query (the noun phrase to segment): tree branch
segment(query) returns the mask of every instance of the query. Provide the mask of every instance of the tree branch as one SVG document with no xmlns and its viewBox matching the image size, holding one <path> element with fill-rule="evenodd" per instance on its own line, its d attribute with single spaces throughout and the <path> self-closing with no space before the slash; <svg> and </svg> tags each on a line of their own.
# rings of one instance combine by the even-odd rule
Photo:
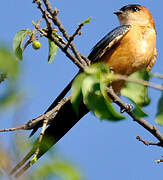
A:
<svg viewBox="0 0 163 180">
<path fill-rule="evenodd" d="M 147 146 L 152 145 L 159 146 L 163 147 L 163 143 L 162 145 L 160 142 L 155 143 L 157 142 L 151 142 L 144 140 L 139 136 L 137 136 L 136 139 L 141 142 L 145 145 Z"/>
<path fill-rule="evenodd" d="M 36 127 L 36 124 L 38 127 L 38 124 L 40 128 L 41 127 L 44 121 L 44 120 L 48 120 L 47 124 L 51 123 L 57 114 L 60 109 L 66 102 L 70 100 L 70 96 L 69 96 L 65 98 L 64 98 L 58 103 L 57 104 L 54 108 L 48 111 L 44 114 L 34 119 L 29 121 L 25 124 L 24 125 L 13 128 L 0 129 L 0 132 L 7 132 L 11 131 L 24 130 L 30 130 Z"/>
<path fill-rule="evenodd" d="M 128 108 L 128 105 L 121 100 L 115 93 L 111 88 L 107 88 L 106 90 L 108 94 L 108 96 L 112 99 L 114 103 L 118 105 L 121 109 L 124 109 L 127 114 L 136 122 L 143 127 L 148 131 L 155 137 L 159 140 L 160 143 L 163 143 L 163 134 L 161 134 L 161 133 L 156 126 L 154 126 L 147 122 L 145 119 L 141 118 L 140 119 L 136 117 L 131 109 L 132 108 Z"/>
</svg>

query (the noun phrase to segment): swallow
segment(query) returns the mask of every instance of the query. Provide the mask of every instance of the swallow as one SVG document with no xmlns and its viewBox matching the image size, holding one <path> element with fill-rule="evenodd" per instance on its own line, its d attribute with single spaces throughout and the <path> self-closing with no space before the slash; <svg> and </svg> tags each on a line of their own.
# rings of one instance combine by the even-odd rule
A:
<svg viewBox="0 0 163 180">
<path fill-rule="evenodd" d="M 95 45 L 88 57 L 91 63 L 100 62 L 104 62 L 113 69 L 114 73 L 116 73 L 128 76 L 137 71 L 144 69 L 151 70 L 156 61 L 157 56 L 156 43 L 156 31 L 154 21 L 150 11 L 146 8 L 140 5 L 136 4 L 129 4 L 114 12 L 118 19 L 121 24 L 110 32 Z M 44 135 L 40 145 L 40 150 L 37 159 L 38 159 L 45 153 L 63 137 L 81 118 L 89 112 L 89 111 L 82 101 L 79 110 L 78 116 L 72 107 L 72 106 L 70 101 L 67 101 L 62 107 L 57 114 L 52 122 L 47 128 Z M 20 167 L 21 169 L 16 173 L 16 177 L 20 176 L 26 170 L 30 167 L 30 161 L 25 163 L 36 151 L 36 142 L 32 149 L 25 157 L 25 158 L 12 169 L 11 174 L 15 173 Z M 117 81 L 112 83 L 113 90 L 118 94 L 123 87 L 125 83 L 124 81 Z M 55 102 L 48 108 L 48 111 L 53 108 L 57 101 L 53 101 Z M 68 91 L 71 83 L 66 87 Z M 23 168 L 21 167 L 26 163 L 26 164 Z"/>
</svg>

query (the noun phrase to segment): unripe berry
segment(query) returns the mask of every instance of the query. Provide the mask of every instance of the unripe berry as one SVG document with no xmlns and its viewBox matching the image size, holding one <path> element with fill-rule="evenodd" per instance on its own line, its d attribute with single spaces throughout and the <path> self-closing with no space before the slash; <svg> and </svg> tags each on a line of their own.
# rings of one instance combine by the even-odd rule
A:
<svg viewBox="0 0 163 180">
<path fill-rule="evenodd" d="M 39 41 L 35 40 L 35 42 L 34 40 L 32 45 L 35 50 L 37 50 L 41 48 L 41 43 Z"/>
</svg>

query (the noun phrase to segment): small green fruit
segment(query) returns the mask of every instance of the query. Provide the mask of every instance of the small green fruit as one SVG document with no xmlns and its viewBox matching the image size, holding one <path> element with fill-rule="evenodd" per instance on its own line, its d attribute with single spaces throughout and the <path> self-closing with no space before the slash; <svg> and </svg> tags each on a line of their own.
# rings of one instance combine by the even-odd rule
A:
<svg viewBox="0 0 163 180">
<path fill-rule="evenodd" d="M 35 42 L 34 40 L 32 45 L 35 50 L 37 50 L 41 48 L 41 43 L 40 42 L 35 40 Z"/>
</svg>

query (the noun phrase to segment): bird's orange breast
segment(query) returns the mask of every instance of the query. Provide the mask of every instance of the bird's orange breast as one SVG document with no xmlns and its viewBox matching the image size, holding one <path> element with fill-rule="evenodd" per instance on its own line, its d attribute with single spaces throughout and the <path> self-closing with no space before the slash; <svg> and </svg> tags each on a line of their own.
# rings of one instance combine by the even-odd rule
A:
<svg viewBox="0 0 163 180">
<path fill-rule="evenodd" d="M 129 75 L 137 71 L 147 67 L 150 62 L 153 58 L 156 42 L 156 37 L 155 30 L 150 28 L 141 26 L 135 26 L 132 26 L 131 30 L 121 39 L 121 41 L 116 44 L 102 56 L 100 60 L 105 62 L 111 67 L 112 67 L 114 72 L 120 74 Z"/>
</svg>

